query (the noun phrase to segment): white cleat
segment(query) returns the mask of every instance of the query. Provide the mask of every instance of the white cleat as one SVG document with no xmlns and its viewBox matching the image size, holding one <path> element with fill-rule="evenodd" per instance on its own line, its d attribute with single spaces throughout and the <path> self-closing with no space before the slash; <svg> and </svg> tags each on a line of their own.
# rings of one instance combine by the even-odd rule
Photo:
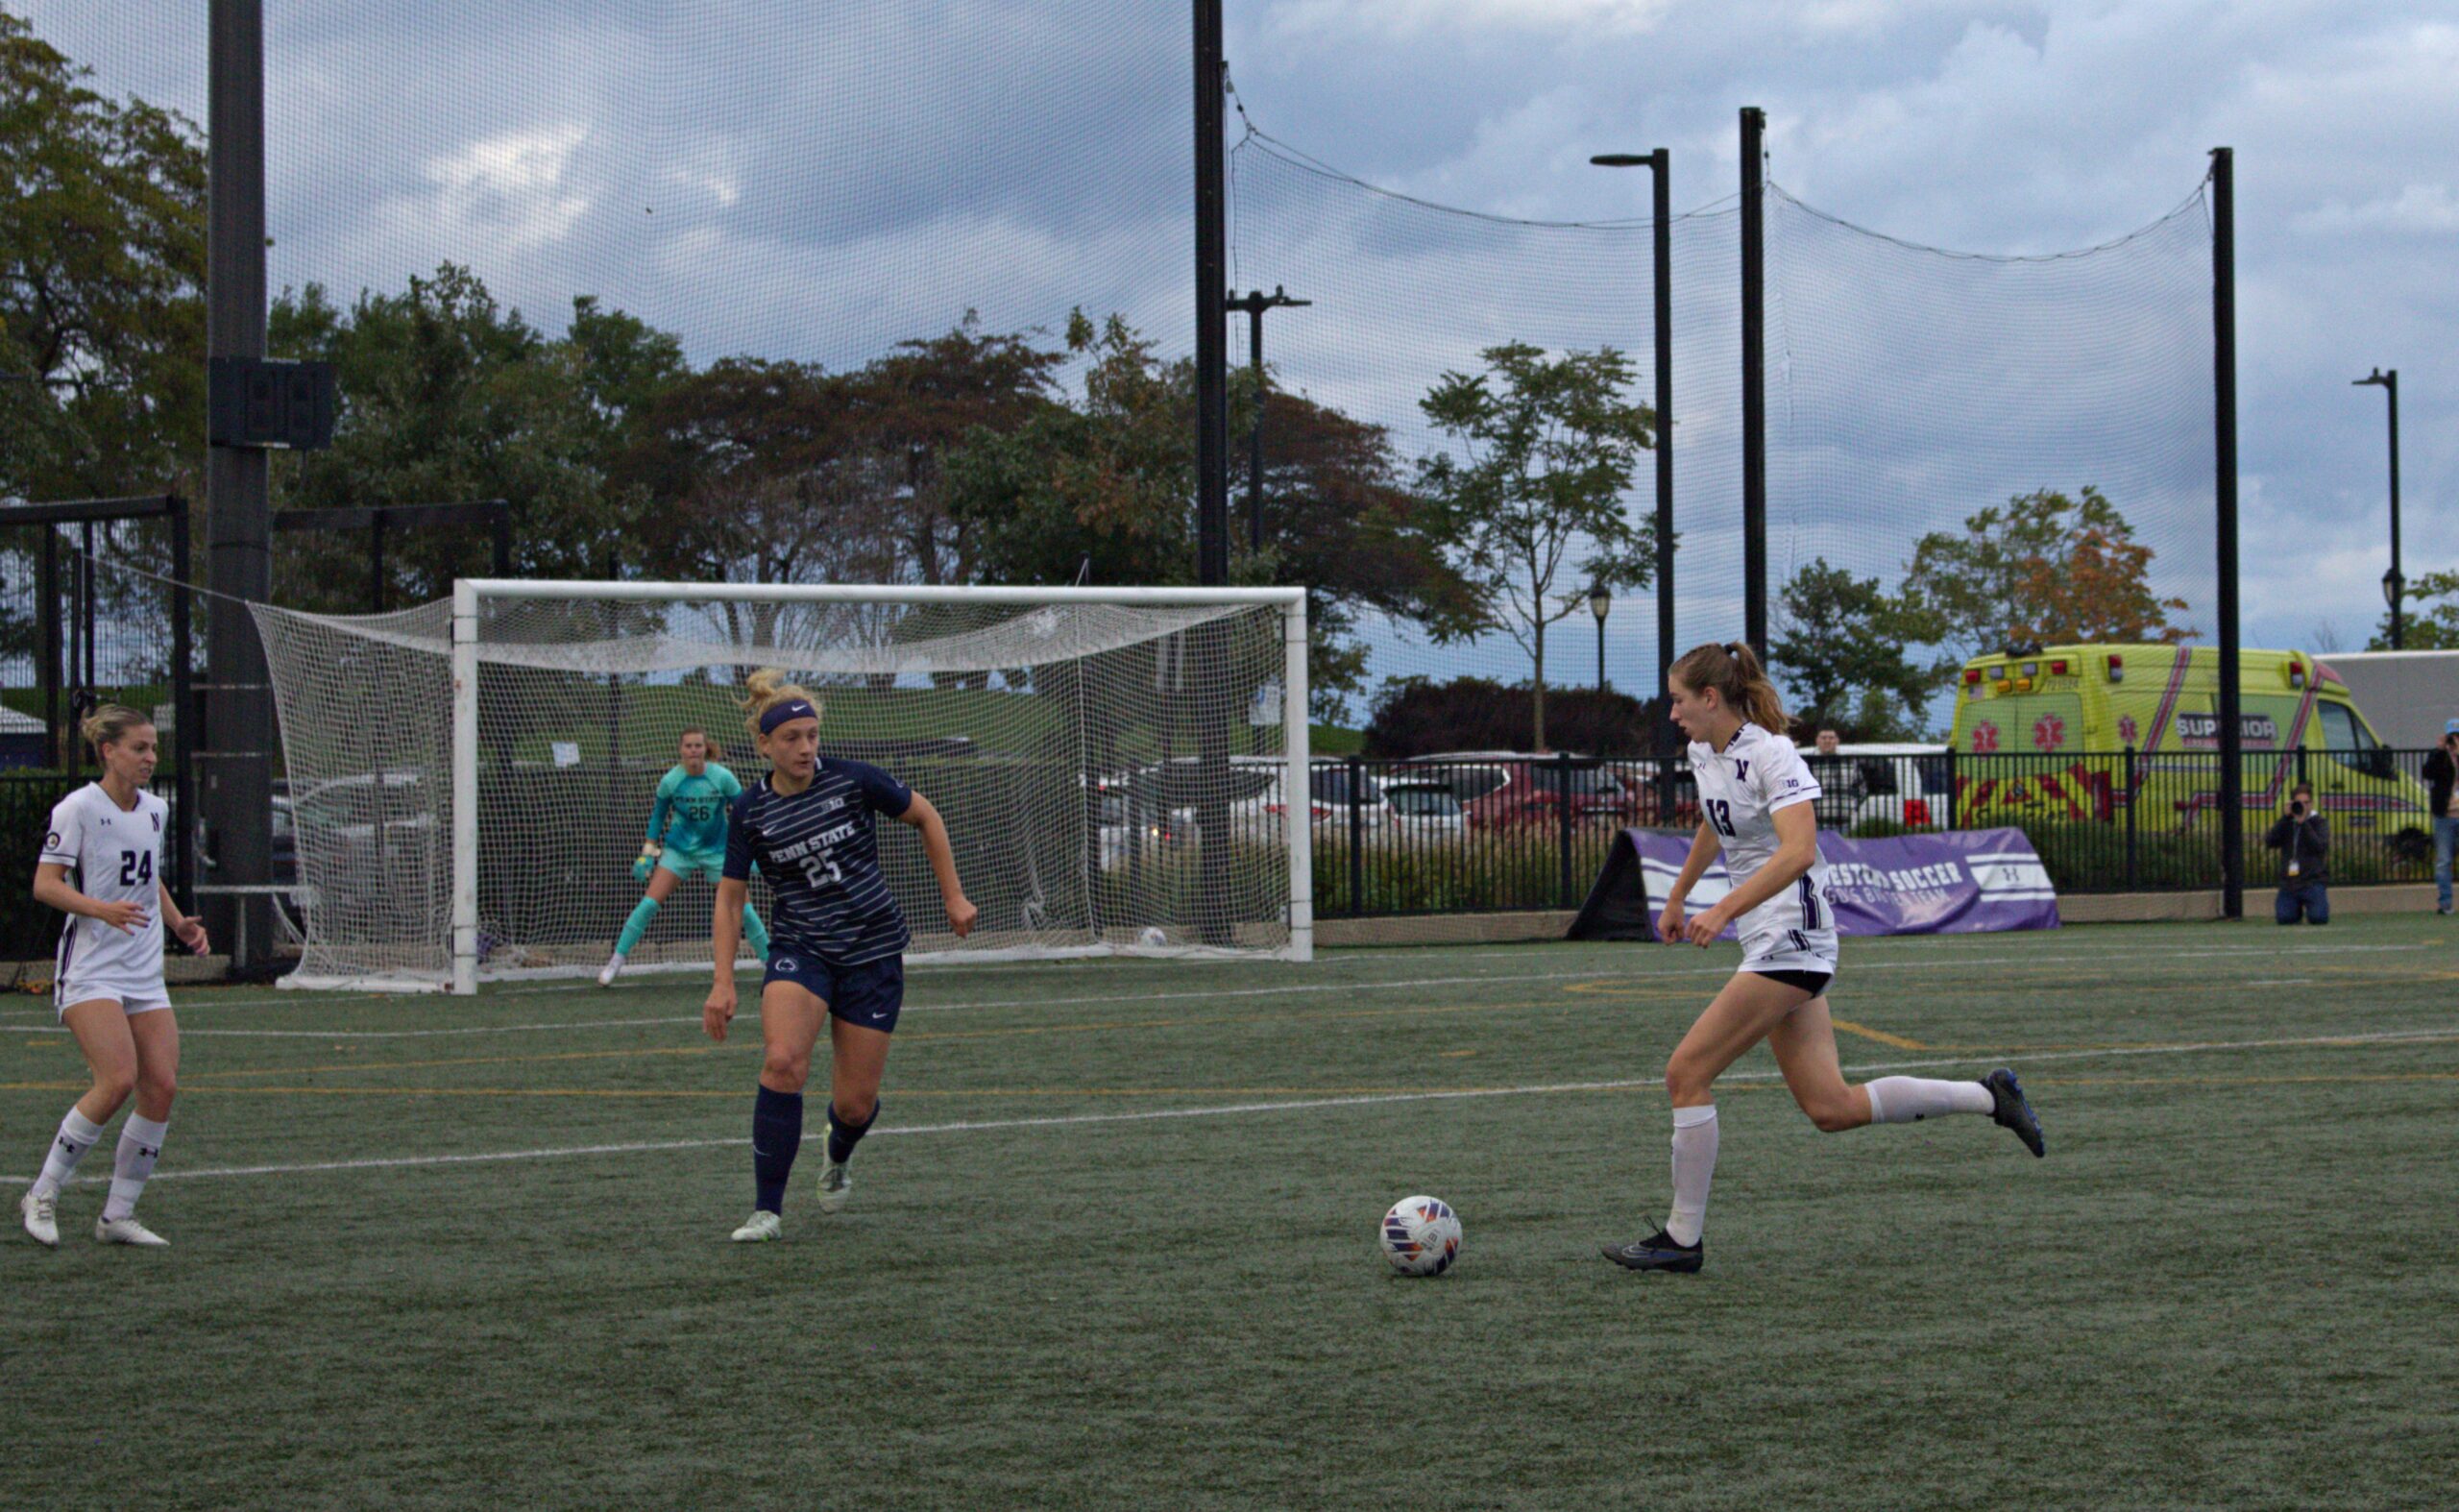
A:
<svg viewBox="0 0 2459 1512">
<path fill-rule="evenodd" d="M 57 1248 L 59 1242 L 55 1197 L 48 1195 L 39 1195 L 31 1189 L 21 1196 L 19 1207 L 25 1231 L 37 1242 L 47 1247 Z"/>
<path fill-rule="evenodd" d="M 746 1223 L 732 1232 L 731 1239 L 735 1242 L 766 1242 L 782 1238 L 781 1219 L 778 1214 L 765 1210 L 756 1210 Z"/>
<path fill-rule="evenodd" d="M 142 1247 L 168 1247 L 169 1241 L 150 1231 L 132 1215 L 116 1219 L 97 1218 L 94 1232 L 97 1242 Z"/>
<path fill-rule="evenodd" d="M 849 1199 L 851 1190 L 850 1162 L 825 1161 L 818 1179 L 817 1206 L 823 1213 L 836 1213 L 843 1207 Z"/>
<path fill-rule="evenodd" d="M 627 956 L 620 951 L 612 954 L 606 963 L 597 974 L 596 981 L 601 988 L 611 988 L 627 963 Z"/>
</svg>

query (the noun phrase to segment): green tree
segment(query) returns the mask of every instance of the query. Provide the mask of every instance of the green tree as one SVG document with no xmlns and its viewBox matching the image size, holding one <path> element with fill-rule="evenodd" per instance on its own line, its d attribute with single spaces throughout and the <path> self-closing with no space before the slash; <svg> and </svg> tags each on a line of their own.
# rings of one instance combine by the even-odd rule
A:
<svg viewBox="0 0 2459 1512">
<path fill-rule="evenodd" d="M 971 580 L 1011 583 L 1190 584 L 1195 572 L 1194 374 L 1190 361 L 1162 361 L 1148 342 L 1115 316 L 1098 325 L 1079 312 L 1069 321 L 1064 356 L 1083 366 L 1082 393 L 1067 397 L 1040 389 L 1002 410 L 1007 426 L 980 425 L 941 463 L 948 529 L 964 547 Z M 1387 430 L 1275 388 L 1265 392 L 1268 452 L 1264 549 L 1232 552 L 1232 580 L 1251 585 L 1303 585 L 1309 596 L 1310 705 L 1318 717 L 1340 718 L 1362 686 L 1366 652 L 1353 632 L 1361 614 L 1387 613 L 1419 622 L 1440 637 L 1460 633 L 1479 621 L 1475 599 L 1440 549 L 1443 512 L 1409 485 Z M 1232 434 L 1245 434 L 1257 396 L 1250 378 L 1233 379 Z M 1242 545 L 1248 537 L 1239 512 L 1231 535 Z"/>
<path fill-rule="evenodd" d="M 905 341 L 851 377 L 843 397 L 855 422 L 853 444 L 878 454 L 885 490 L 878 499 L 880 525 L 894 532 L 905 571 L 927 585 L 971 581 L 974 555 L 966 523 L 949 511 L 945 460 L 977 429 L 1006 433 L 1045 410 L 1065 353 L 1039 348 L 1024 333 L 984 333 L 977 311 L 968 310 L 957 326 L 937 337 Z"/>
<path fill-rule="evenodd" d="M 1901 602 L 1887 596 L 1876 578 L 1861 579 L 1820 558 L 1799 570 L 1779 593 L 1786 623 L 1770 644 L 1771 660 L 1807 702 L 1798 715 L 1805 721 L 1846 727 L 1869 719 L 1889 732 L 1881 736 L 1862 727 L 1849 731 L 1856 739 L 1884 739 L 1921 719 L 1936 684 L 1936 672 L 1915 664 L 1908 647 L 1917 627 Z"/>
<path fill-rule="evenodd" d="M 116 104 L 85 85 L 85 71 L 36 37 L 24 19 L 0 12 L 0 499 L 62 499 L 181 489 L 194 496 L 204 447 L 206 164 L 200 135 L 191 122 L 134 98 Z"/>
<path fill-rule="evenodd" d="M 448 263 L 396 294 L 362 293 L 348 310 L 334 305 L 320 284 L 282 294 L 269 315 L 270 347 L 279 355 L 334 364 L 341 406 L 330 450 L 285 458 L 274 473 L 277 508 L 324 508 L 503 499 L 515 505 L 516 571 L 537 576 L 596 576 L 635 556 L 650 500 L 645 489 L 614 479 L 611 467 L 639 415 L 688 371 L 675 339 L 582 296 L 567 335 L 553 338 L 497 303 L 473 271 Z M 425 530 L 387 543 L 393 586 L 407 597 L 440 597 L 454 576 L 485 562 L 481 543 L 463 532 Z M 353 608 L 360 602 L 359 540 L 296 535 L 285 539 L 283 587 L 294 600 L 327 595 Z"/>
<path fill-rule="evenodd" d="M 1460 449 L 1427 458 L 1420 465 L 1420 486 L 1443 510 L 1440 536 L 1446 560 L 1471 588 L 1482 623 L 1505 630 L 1531 659 L 1532 746 L 1546 749 L 1546 638 L 1547 626 L 1581 611 L 1592 583 L 1614 589 L 1644 588 L 1652 579 L 1654 522 L 1626 515 L 1621 500 L 1643 452 L 1653 447 L 1656 418 L 1648 407 L 1621 397 L 1635 376 L 1628 359 L 1612 348 L 1549 356 L 1541 347 L 1513 342 L 1483 351 L 1483 372 L 1447 372 L 1420 403 L 1428 420 Z"/>
<path fill-rule="evenodd" d="M 2402 649 L 2459 649 L 2459 569 L 2429 573 L 2407 583 L 2403 595 Z M 2387 608 L 2369 643 L 2368 650 L 2391 649 L 2390 618 Z"/>
<path fill-rule="evenodd" d="M 2046 488 L 1982 510 L 1965 520 L 1963 533 L 1934 532 L 1919 538 L 1901 591 L 1918 639 L 1943 647 L 1940 669 L 1951 670 L 1975 655 L 2015 643 L 2179 642 L 2194 632 L 2169 622 L 2167 613 L 2188 607 L 2184 599 L 2159 597 L 2148 586 L 2153 549 L 2134 540 L 2131 527 L 2100 489 L 2086 484 L 2075 498 Z"/>
<path fill-rule="evenodd" d="M 1114 314 L 1098 326 L 1080 311 L 1070 318 L 1065 350 L 1083 366 L 1081 402 L 1044 401 L 1010 430 L 977 427 L 945 465 L 946 506 L 954 524 L 972 543 L 974 571 L 983 581 L 1024 584 L 1068 584 L 1083 578 L 1106 584 L 1177 585 L 1193 582 L 1195 567 L 1193 391 L 1191 364 L 1161 362 L 1148 341 Z"/>
</svg>

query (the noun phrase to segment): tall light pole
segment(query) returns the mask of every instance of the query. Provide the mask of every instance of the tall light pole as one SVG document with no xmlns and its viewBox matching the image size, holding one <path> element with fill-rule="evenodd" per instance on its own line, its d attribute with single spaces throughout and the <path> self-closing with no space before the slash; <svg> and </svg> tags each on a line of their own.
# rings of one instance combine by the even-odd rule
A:
<svg viewBox="0 0 2459 1512">
<path fill-rule="evenodd" d="M 2390 567 L 2382 580 L 2390 614 L 2390 635 L 2392 649 L 2403 649 L 2403 620 L 2402 607 L 2404 581 L 2401 567 L 2398 371 L 2375 368 L 2368 377 L 2352 381 L 2352 386 L 2379 386 L 2385 388 L 2388 400 Z"/>
<path fill-rule="evenodd" d="M 1653 153 L 1600 153 L 1588 160 L 1597 167 L 1644 167 L 1656 176 L 1650 196 L 1650 219 L 1655 222 L 1655 336 L 1657 340 L 1657 696 L 1672 706 L 1672 668 L 1674 664 L 1674 217 L 1672 213 L 1672 154 L 1660 147 Z M 1606 631 L 1606 615 L 1599 609 L 1595 618 L 1599 646 Z M 1596 607 L 1593 594 L 1588 607 Z"/>
<path fill-rule="evenodd" d="M 1263 536 L 1263 447 L 1265 371 L 1261 349 L 1264 313 L 1268 308 L 1308 306 L 1314 302 L 1286 296 L 1283 286 L 1278 285 L 1269 296 L 1257 289 L 1245 296 L 1229 298 L 1227 309 L 1249 314 L 1251 323 L 1251 368 L 1254 382 L 1255 408 L 1251 434 L 1249 517 L 1251 551 L 1261 551 Z"/>
</svg>

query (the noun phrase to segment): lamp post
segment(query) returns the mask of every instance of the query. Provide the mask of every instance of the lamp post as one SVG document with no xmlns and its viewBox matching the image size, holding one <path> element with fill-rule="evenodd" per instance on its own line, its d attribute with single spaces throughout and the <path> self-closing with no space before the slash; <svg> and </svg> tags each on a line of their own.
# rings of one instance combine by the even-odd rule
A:
<svg viewBox="0 0 2459 1512">
<path fill-rule="evenodd" d="M 1228 311 L 1248 313 L 1251 324 L 1251 367 L 1254 381 L 1255 408 L 1251 434 L 1249 517 L 1251 552 L 1261 550 L 1263 532 L 1263 444 L 1265 372 L 1261 349 L 1264 312 L 1269 308 L 1311 305 L 1312 301 L 1289 297 L 1278 284 L 1269 296 L 1257 289 L 1245 296 L 1232 296 L 1226 302 Z"/>
<path fill-rule="evenodd" d="M 1661 147 L 1648 154 L 1601 154 L 1591 157 L 1592 164 L 1606 167 L 1646 167 L 1652 171 L 1653 309 L 1655 375 L 1656 561 L 1658 696 L 1669 708 L 1669 667 L 1674 655 L 1674 565 L 1672 409 L 1672 343 L 1670 299 L 1669 151 Z M 1599 618 L 1601 643 L 1603 614 L 1598 594 L 1592 594 L 1592 607 Z"/>
<path fill-rule="evenodd" d="M 1596 685 L 1600 693 L 1610 690 L 1605 664 L 1605 623 L 1613 602 L 1610 592 L 1600 583 L 1592 587 L 1588 596 L 1588 604 L 1595 621 L 1597 632 L 1597 669 Z"/>
<path fill-rule="evenodd" d="M 2382 581 L 2390 612 L 2390 635 L 2392 649 L 2403 649 L 2403 625 L 2402 603 L 2404 580 L 2401 571 L 2399 461 L 2397 369 L 2385 371 L 2377 367 L 2368 377 L 2352 381 L 2352 386 L 2380 386 L 2386 390 L 2388 401 L 2388 425 L 2391 555 L 2391 565 Z"/>
</svg>

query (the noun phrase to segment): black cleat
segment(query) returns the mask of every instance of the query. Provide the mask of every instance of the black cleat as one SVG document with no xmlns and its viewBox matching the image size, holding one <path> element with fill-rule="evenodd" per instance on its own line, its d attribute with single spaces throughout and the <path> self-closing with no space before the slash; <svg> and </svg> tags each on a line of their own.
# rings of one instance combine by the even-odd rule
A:
<svg viewBox="0 0 2459 1512">
<path fill-rule="evenodd" d="M 2039 1121 L 2024 1093 L 2017 1077 L 2010 1069 L 2002 1068 L 1987 1074 L 1983 1083 L 1994 1099 L 1993 1122 L 2012 1131 L 2036 1158 L 2045 1157 L 2045 1143 Z"/>
<path fill-rule="evenodd" d="M 1704 1241 L 1686 1246 L 1677 1243 L 1661 1228 L 1648 1237 L 1621 1244 L 1607 1244 L 1601 1247 L 1604 1256 L 1626 1269 L 1637 1271 L 1661 1271 L 1693 1275 L 1701 1270 L 1704 1255 Z"/>
</svg>

